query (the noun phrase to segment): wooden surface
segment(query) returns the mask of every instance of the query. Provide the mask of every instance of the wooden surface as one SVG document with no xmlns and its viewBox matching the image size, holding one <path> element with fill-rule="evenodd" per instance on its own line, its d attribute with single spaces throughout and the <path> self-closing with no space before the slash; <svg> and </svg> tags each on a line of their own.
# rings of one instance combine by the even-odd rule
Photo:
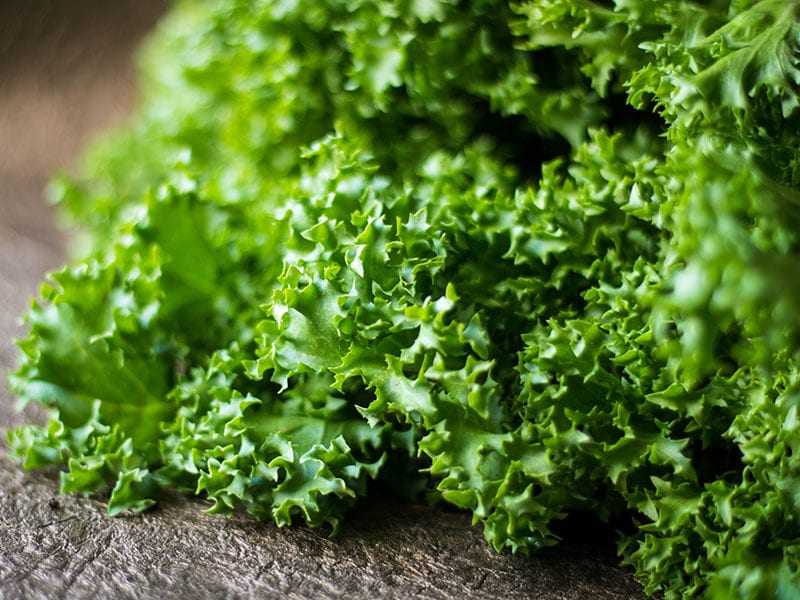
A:
<svg viewBox="0 0 800 600">
<path fill-rule="evenodd" d="M 6 448 L 0 441 L 0 597 L 5 598 L 390 598 L 454 598 L 623 599 L 644 597 L 637 582 L 617 565 L 610 532 L 586 530 L 582 538 L 531 557 L 494 554 L 465 513 L 399 503 L 388 497 L 374 497 L 353 512 L 337 539 L 327 539 L 322 531 L 299 527 L 281 529 L 243 517 L 230 519 L 202 514 L 203 501 L 174 497 L 163 500 L 155 510 L 143 515 L 112 519 L 105 515 L 102 500 L 60 496 L 56 471 L 25 473 L 6 457 Z M 11 338 L 22 334 L 19 319 L 45 272 L 63 261 L 65 235 L 54 228 L 54 216 L 41 197 L 50 173 L 69 164 L 89 135 L 122 119 L 133 104 L 133 78 L 129 63 L 131 48 L 164 7 L 161 2 L 138 0 L 48 0 L 3 0 L 0 4 L 0 371 L 3 376 L 16 360 Z M 12 399 L 4 386 L 0 388 L 0 430 L 40 416 L 35 410 L 21 416 L 14 412 Z"/>
</svg>

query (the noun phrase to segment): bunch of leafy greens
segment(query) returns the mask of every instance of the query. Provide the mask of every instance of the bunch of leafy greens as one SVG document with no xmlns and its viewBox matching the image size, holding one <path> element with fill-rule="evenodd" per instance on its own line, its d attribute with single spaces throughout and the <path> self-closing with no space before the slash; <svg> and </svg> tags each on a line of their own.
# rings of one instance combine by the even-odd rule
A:
<svg viewBox="0 0 800 600">
<path fill-rule="evenodd" d="M 148 507 L 165 487 L 206 496 L 222 514 L 242 506 L 258 518 L 338 526 L 343 515 L 377 476 L 470 510 L 493 548 L 527 551 L 554 542 L 553 523 L 578 510 L 630 523 L 619 550 L 650 592 L 662 590 L 667 598 L 796 598 L 800 591 L 800 289 L 800 3 L 796 0 L 392 0 L 179 1 L 142 54 L 144 99 L 130 126 L 92 149 L 80 180 L 61 179 L 52 187 L 63 208 L 85 227 L 85 254 L 79 262 L 54 274 L 27 316 L 30 329 L 12 385 L 20 400 L 50 406 L 51 421 L 11 432 L 12 447 L 27 467 L 60 464 L 64 492 L 110 490 L 109 513 Z"/>
</svg>

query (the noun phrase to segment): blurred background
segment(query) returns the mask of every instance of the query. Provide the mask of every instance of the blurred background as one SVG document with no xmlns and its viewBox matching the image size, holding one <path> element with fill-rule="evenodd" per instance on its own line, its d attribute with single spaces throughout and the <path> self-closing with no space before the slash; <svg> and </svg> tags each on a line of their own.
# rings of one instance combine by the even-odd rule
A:
<svg viewBox="0 0 800 600">
<path fill-rule="evenodd" d="M 63 259 L 65 233 L 55 228 L 55 213 L 44 201 L 44 188 L 53 174 L 74 164 L 81 150 L 92 137 L 125 119 L 136 103 L 135 74 L 132 57 L 142 37 L 153 28 L 168 4 L 166 0 L 0 0 L 0 380 L 0 429 L 19 423 L 5 384 L 6 373 L 16 361 L 12 338 L 22 334 L 19 319 L 46 272 L 59 266 Z"/>
</svg>

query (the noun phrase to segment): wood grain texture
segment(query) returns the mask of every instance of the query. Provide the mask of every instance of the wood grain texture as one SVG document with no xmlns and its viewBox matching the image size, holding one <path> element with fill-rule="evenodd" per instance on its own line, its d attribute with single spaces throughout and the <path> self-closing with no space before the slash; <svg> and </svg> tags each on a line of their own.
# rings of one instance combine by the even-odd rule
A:
<svg viewBox="0 0 800 600">
<path fill-rule="evenodd" d="M 202 514 L 203 501 L 175 497 L 163 502 L 157 510 L 146 514 L 108 519 L 101 501 L 56 495 L 56 480 L 53 473 L 24 473 L 0 459 L 0 597 L 10 597 L 189 598 L 424 598 L 428 599 L 531 598 L 546 600 L 586 599 L 615 600 L 641 597 L 640 587 L 624 572 L 615 567 L 613 556 L 598 556 L 596 546 L 571 544 L 530 557 L 494 554 L 463 513 L 399 503 L 385 498 L 371 500 L 355 510 L 337 538 L 328 540 L 323 530 L 298 527 L 281 529 L 254 521 L 246 516 L 230 518 Z"/>
<path fill-rule="evenodd" d="M 542 600 L 643 598 L 642 590 L 629 573 L 617 567 L 608 532 L 598 540 L 574 541 L 529 557 L 493 553 L 465 513 L 402 503 L 380 494 L 353 511 L 337 539 L 327 539 L 325 531 L 299 527 L 280 529 L 240 515 L 231 519 L 203 514 L 204 501 L 175 496 L 163 500 L 153 512 L 110 519 L 101 498 L 59 496 L 57 471 L 24 472 L 6 457 L 0 442 L 0 598 L 291 598 L 537 598 Z M 16 360 L 11 338 L 22 333 L 18 320 L 46 271 L 63 261 L 65 235 L 55 229 L 53 212 L 43 203 L 42 190 L 50 173 L 69 164 L 88 136 L 121 119 L 132 106 L 134 95 L 129 59 L 132 48 L 163 8 L 163 2 L 136 0 L 73 0 L 69 2 L 6 0 L 0 4 L 0 369 L 4 375 Z M 42 417 L 34 411 L 21 416 L 12 410 L 12 397 L 0 387 L 0 429 Z"/>
</svg>

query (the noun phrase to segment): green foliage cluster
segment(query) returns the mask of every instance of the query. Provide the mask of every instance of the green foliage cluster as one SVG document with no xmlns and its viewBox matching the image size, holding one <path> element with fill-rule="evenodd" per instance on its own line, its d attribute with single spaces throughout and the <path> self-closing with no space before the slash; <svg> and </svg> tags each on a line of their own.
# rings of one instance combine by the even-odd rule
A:
<svg viewBox="0 0 800 600">
<path fill-rule="evenodd" d="M 260 519 L 338 526 L 343 516 L 376 477 L 470 510 L 493 548 L 528 551 L 557 541 L 554 523 L 579 510 L 629 525 L 621 535 L 620 552 L 650 592 L 663 591 L 666 598 L 796 598 L 800 593 L 800 179 L 800 3 L 796 0 L 391 0 L 180 1 L 143 52 L 143 103 L 131 124 L 91 150 L 81 179 L 54 182 L 53 193 L 86 232 L 84 257 L 53 275 L 27 316 L 30 329 L 12 385 L 20 400 L 50 406 L 51 421 L 10 432 L 12 446 L 27 467 L 60 464 L 64 492 L 110 490 L 109 513 L 149 507 L 165 487 L 203 495 L 223 514 L 242 507 Z"/>
</svg>

